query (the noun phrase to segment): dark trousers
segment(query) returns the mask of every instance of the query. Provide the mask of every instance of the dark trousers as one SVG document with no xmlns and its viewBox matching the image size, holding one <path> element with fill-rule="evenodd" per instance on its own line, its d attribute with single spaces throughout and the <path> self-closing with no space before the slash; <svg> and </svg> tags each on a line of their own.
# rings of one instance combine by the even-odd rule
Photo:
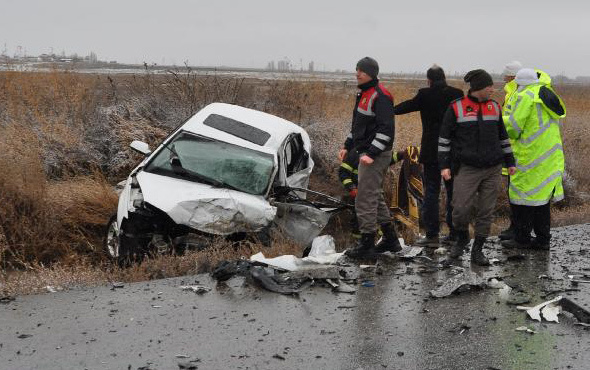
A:
<svg viewBox="0 0 590 370">
<path fill-rule="evenodd" d="M 358 193 L 355 202 L 355 208 L 360 230 L 362 234 L 376 233 L 379 225 L 391 222 L 391 217 L 388 206 L 385 202 L 383 187 L 383 179 L 392 159 L 392 152 L 389 150 L 381 153 L 374 158 L 374 162 L 370 165 L 364 165 L 359 162 L 358 173 Z"/>
<path fill-rule="evenodd" d="M 509 217 L 510 221 L 509 230 L 513 230 L 516 228 L 516 224 L 514 214 L 514 205 L 511 203 L 509 203 L 510 209 L 510 213 Z M 507 199 L 509 199 L 510 176 L 503 175 L 502 177 L 504 178 L 505 182 L 506 189 Z"/>
<path fill-rule="evenodd" d="M 422 220 L 426 229 L 426 236 L 430 238 L 437 237 L 440 231 L 439 218 L 439 201 L 441 182 L 441 176 L 439 167 L 437 163 L 423 163 L 424 197 L 421 215 Z M 446 222 L 449 227 L 451 235 L 454 231 L 452 221 L 452 200 L 453 182 L 450 180 L 444 182 L 446 191 Z"/>
<path fill-rule="evenodd" d="M 550 215 L 550 205 L 548 202 L 546 205 L 540 206 L 533 206 L 517 205 L 511 204 L 515 223 L 515 240 L 520 243 L 527 244 L 531 241 L 531 231 L 534 230 L 536 237 L 536 243 L 541 244 L 545 244 L 549 243 L 551 237 L 550 232 L 550 226 L 551 222 Z"/>
<path fill-rule="evenodd" d="M 455 176 L 453 199 L 453 220 L 454 226 L 457 232 L 468 232 L 469 222 L 474 221 L 475 237 L 488 237 L 493 218 L 493 213 L 500 188 L 501 182 L 501 165 L 497 165 L 485 168 L 479 168 L 462 164 L 459 171 Z M 473 219 L 472 214 L 473 208 L 475 208 L 475 219 Z"/>
</svg>

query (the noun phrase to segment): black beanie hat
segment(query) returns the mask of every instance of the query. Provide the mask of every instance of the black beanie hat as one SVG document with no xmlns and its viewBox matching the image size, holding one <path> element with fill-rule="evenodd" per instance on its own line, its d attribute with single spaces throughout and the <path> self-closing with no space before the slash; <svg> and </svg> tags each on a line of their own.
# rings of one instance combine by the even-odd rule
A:
<svg viewBox="0 0 590 370">
<path fill-rule="evenodd" d="M 426 75 L 429 80 L 434 81 L 442 81 L 446 80 L 446 77 L 443 69 L 439 66 L 435 64 L 427 70 L 427 74 Z"/>
<path fill-rule="evenodd" d="M 356 69 L 366 73 L 366 74 L 370 76 L 374 79 L 376 79 L 379 72 L 379 67 L 377 61 L 372 58 L 368 57 L 365 57 L 358 61 L 358 62 L 356 66 Z"/>
<path fill-rule="evenodd" d="M 493 81 L 491 75 L 482 69 L 477 69 L 468 72 L 464 77 L 464 81 L 470 84 L 471 91 L 476 91 L 481 90 L 489 86 L 493 86 Z"/>
</svg>

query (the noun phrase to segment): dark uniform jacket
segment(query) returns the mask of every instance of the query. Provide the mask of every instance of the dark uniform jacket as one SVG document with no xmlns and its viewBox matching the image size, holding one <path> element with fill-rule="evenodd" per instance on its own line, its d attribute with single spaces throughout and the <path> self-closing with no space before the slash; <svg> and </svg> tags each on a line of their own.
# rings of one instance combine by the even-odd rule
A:
<svg viewBox="0 0 590 370">
<path fill-rule="evenodd" d="M 445 81 L 434 81 L 430 87 L 420 89 L 415 97 L 399 104 L 395 106 L 394 111 L 395 115 L 400 115 L 416 111 L 420 111 L 422 126 L 422 131 L 420 163 L 437 163 L 438 159 L 437 151 L 439 134 L 444 114 L 452 101 L 463 96 L 463 91 L 454 87 L 447 85 Z"/>
<path fill-rule="evenodd" d="M 362 90 L 357 95 L 356 102 L 353 114 L 351 131 L 345 142 L 344 148 L 350 152 L 354 147 L 360 155 L 364 153 L 370 157 L 374 158 L 384 151 L 392 149 L 394 137 L 394 128 L 393 97 L 377 79 L 374 79 L 358 87 Z"/>
<path fill-rule="evenodd" d="M 501 106 L 493 100 L 487 100 L 480 103 L 476 97 L 469 95 L 451 103 L 444 116 L 439 138 L 438 155 L 440 169 L 450 168 L 455 170 L 463 164 L 480 168 L 488 168 L 503 162 L 507 167 L 515 166 L 515 161 L 505 127 L 502 119 Z"/>
</svg>

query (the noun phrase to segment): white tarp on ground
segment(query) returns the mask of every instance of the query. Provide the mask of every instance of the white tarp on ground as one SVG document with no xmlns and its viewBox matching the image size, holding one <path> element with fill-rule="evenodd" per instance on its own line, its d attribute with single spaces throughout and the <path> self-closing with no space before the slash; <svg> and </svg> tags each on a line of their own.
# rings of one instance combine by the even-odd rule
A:
<svg viewBox="0 0 590 370">
<path fill-rule="evenodd" d="M 336 264 L 339 258 L 343 256 L 344 252 L 337 253 L 335 249 L 335 243 L 333 237 L 329 235 L 323 235 L 315 238 L 312 243 L 312 247 L 309 256 L 302 258 L 297 257 L 293 255 L 285 255 L 272 258 L 266 258 L 261 251 L 255 254 L 250 257 L 250 261 L 263 263 L 273 267 L 290 271 L 297 271 L 312 268 L 316 268 L 320 265 L 332 264 Z"/>
</svg>

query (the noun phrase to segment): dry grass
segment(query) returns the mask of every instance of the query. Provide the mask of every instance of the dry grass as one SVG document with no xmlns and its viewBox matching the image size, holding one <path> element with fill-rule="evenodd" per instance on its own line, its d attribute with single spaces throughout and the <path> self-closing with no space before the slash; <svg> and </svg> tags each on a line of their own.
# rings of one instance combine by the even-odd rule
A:
<svg viewBox="0 0 590 370">
<path fill-rule="evenodd" d="M 341 195 L 336 173 L 338 165 L 336 155 L 350 128 L 350 119 L 356 88 L 351 83 L 289 80 L 282 81 L 252 80 L 212 75 L 198 76 L 189 70 L 171 72 L 167 75 L 156 75 L 149 72 L 139 75 L 83 75 L 72 72 L 55 71 L 46 73 L 0 72 L 0 165 L 3 170 L 0 174 L 0 291 L 11 293 L 37 291 L 47 285 L 65 286 L 95 284 L 113 280 L 134 281 L 207 271 L 219 261 L 253 254 L 264 247 L 254 244 L 230 245 L 221 240 L 215 241 L 210 249 L 181 256 L 162 256 L 125 269 L 116 268 L 105 262 L 101 249 L 101 240 L 104 224 L 115 211 L 117 199 L 111 186 L 125 177 L 140 158 L 128 149 L 129 142 L 136 139 L 155 145 L 175 126 L 207 104 L 217 100 L 265 111 L 293 121 L 306 128 L 311 138 L 316 169 L 312 179 L 312 188 L 334 195 Z M 590 155 L 590 130 L 585 123 L 590 117 L 590 86 L 556 86 L 569 111 L 562 130 L 567 167 L 566 200 L 553 214 L 554 225 L 589 222 L 587 195 L 590 190 L 590 176 L 584 159 Z M 421 134 L 419 113 L 396 117 L 396 150 L 419 143 Z M 416 80 L 385 81 L 398 102 L 411 98 L 424 83 Z M 279 239 L 265 255 L 300 254 L 298 247 Z M 336 219 L 328 231 L 334 234 L 341 249 L 351 242 L 342 230 L 345 219 Z M 505 198 L 500 198 L 494 231 L 498 231 L 506 224 L 507 204 Z M 462 82 L 450 81 L 456 87 L 465 88 Z M 496 99 L 502 100 L 499 90 Z"/>
</svg>

